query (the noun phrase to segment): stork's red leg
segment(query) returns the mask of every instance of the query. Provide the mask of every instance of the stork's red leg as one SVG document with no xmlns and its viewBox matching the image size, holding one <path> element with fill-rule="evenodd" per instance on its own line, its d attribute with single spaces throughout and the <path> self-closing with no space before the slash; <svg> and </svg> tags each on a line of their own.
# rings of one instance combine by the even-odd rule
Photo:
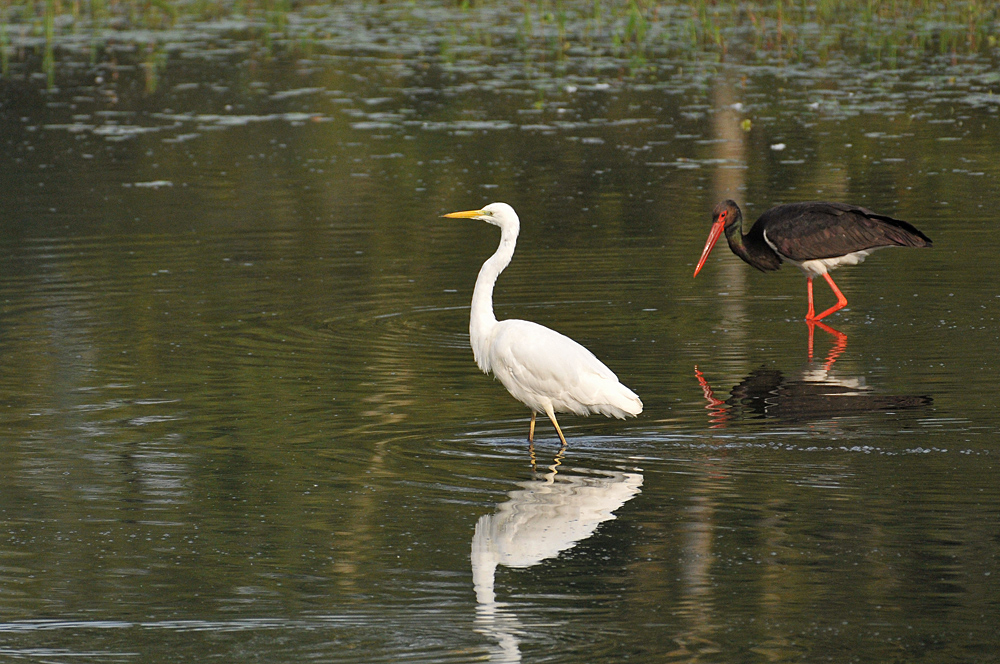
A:
<svg viewBox="0 0 1000 664">
<path fill-rule="evenodd" d="M 807 277 L 808 312 L 807 310 L 806 320 L 809 321 L 814 320 L 814 316 L 813 285 L 813 280 L 811 277 Z"/>
<path fill-rule="evenodd" d="M 843 308 L 848 303 L 846 298 L 834 282 L 828 273 L 824 273 L 824 277 L 839 301 L 834 305 L 820 314 L 812 317 L 810 320 L 817 321 Z M 812 307 L 810 307 L 810 314 L 812 311 Z M 807 315 L 807 320 L 810 319 Z"/>
</svg>

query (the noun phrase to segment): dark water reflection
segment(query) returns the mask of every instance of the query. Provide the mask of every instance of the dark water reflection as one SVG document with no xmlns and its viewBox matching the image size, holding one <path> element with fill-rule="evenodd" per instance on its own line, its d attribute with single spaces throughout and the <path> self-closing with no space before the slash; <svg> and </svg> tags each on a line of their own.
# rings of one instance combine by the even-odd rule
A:
<svg viewBox="0 0 1000 664">
<path fill-rule="evenodd" d="M 902 410 L 927 408 L 934 402 L 930 395 L 885 395 L 874 392 L 863 376 L 843 376 L 834 370 L 835 361 L 847 350 L 848 339 L 847 335 L 822 323 L 807 323 L 809 331 L 808 352 L 809 361 L 797 371 L 787 376 L 780 370 L 763 366 L 753 370 L 730 390 L 730 397 L 724 400 L 715 396 L 714 391 L 702 372 L 695 366 L 695 375 L 703 391 L 713 428 L 724 428 L 736 420 L 763 418 L 773 418 L 789 424 L 803 424 L 813 421 L 884 412 L 895 413 Z M 816 326 L 833 337 L 833 343 L 823 362 L 813 359 L 814 335 Z"/>
<path fill-rule="evenodd" d="M 490 55 L 470 41 L 440 50 L 439 7 L 421 28 L 399 20 L 400 8 L 369 4 L 334 18 L 312 54 L 256 54 L 226 30 L 199 31 L 149 92 L 140 67 L 123 55 L 120 69 L 70 67 L 50 91 L 24 67 L 0 82 L 0 549 L 0 652 L 10 658 L 56 661 L 558 661 L 991 661 L 998 645 L 997 329 L 996 242 L 991 213 L 1000 206 L 996 54 L 906 58 L 892 66 L 844 54 L 813 64 L 650 52 L 638 71 L 625 56 L 567 53 L 564 59 L 524 61 L 511 35 Z M 496 246 L 495 228 L 440 219 L 438 214 L 507 200 L 523 217 L 518 253 L 496 287 L 497 316 L 534 319 L 584 342 L 642 397 L 646 411 L 636 420 L 565 418 L 570 447 L 560 457 L 552 430 L 541 428 L 533 460 L 524 439 L 525 409 L 476 368 L 467 345 L 468 307 L 476 272 Z M 738 198 L 750 219 L 774 203 L 821 198 L 852 201 L 909 220 L 935 239 L 932 251 L 884 251 L 836 275 L 851 305 L 826 321 L 838 334 L 806 327 L 803 279 L 793 268 L 762 276 L 726 253 L 690 278 L 717 198 Z M 506 534 L 506 554 L 480 579 L 477 557 L 489 525 Z M 384 11 L 393 21 L 364 21 L 353 35 L 351 17 Z"/>
</svg>

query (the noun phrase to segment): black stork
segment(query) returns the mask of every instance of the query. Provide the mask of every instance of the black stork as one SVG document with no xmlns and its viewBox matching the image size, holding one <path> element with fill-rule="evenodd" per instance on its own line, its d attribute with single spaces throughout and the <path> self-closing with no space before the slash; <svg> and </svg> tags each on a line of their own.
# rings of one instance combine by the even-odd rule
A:
<svg viewBox="0 0 1000 664">
<path fill-rule="evenodd" d="M 765 272 L 778 270 L 782 262 L 787 261 L 799 267 L 806 274 L 808 299 L 807 321 L 816 322 L 846 306 L 847 300 L 830 276 L 829 271 L 843 265 L 855 265 L 861 262 L 874 250 L 890 246 L 929 247 L 933 244 L 926 235 L 907 222 L 876 213 L 863 207 L 835 202 L 807 202 L 779 205 L 764 212 L 745 235 L 742 230 L 742 211 L 733 200 L 724 200 L 713 209 L 713 225 L 694 273 L 698 274 L 723 231 L 734 254 L 750 265 Z M 838 303 L 816 316 L 813 301 L 813 279 L 822 275 L 837 297 Z"/>
</svg>

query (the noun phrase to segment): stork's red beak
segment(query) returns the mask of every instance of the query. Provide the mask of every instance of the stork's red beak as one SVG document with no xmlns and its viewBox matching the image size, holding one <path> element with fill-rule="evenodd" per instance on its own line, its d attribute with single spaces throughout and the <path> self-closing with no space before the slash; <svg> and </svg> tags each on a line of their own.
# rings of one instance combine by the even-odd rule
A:
<svg viewBox="0 0 1000 664">
<path fill-rule="evenodd" d="M 695 278 L 699 273 L 716 243 L 724 230 L 725 221 L 725 217 L 720 215 L 719 219 L 713 225 L 694 273 Z"/>
</svg>

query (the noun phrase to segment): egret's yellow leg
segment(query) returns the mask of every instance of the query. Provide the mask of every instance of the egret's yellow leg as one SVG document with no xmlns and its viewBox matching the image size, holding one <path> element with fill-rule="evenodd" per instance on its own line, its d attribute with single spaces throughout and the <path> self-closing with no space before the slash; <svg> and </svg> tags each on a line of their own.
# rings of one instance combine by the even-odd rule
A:
<svg viewBox="0 0 1000 664">
<path fill-rule="evenodd" d="M 533 439 L 536 421 L 536 414 L 533 410 L 531 417 L 529 428 L 529 443 L 533 442 Z"/>
<path fill-rule="evenodd" d="M 566 439 L 556 419 L 556 418 L 551 406 L 546 409 L 546 413 L 549 418 L 553 424 L 561 441 L 563 446 L 567 445 Z"/>
</svg>

